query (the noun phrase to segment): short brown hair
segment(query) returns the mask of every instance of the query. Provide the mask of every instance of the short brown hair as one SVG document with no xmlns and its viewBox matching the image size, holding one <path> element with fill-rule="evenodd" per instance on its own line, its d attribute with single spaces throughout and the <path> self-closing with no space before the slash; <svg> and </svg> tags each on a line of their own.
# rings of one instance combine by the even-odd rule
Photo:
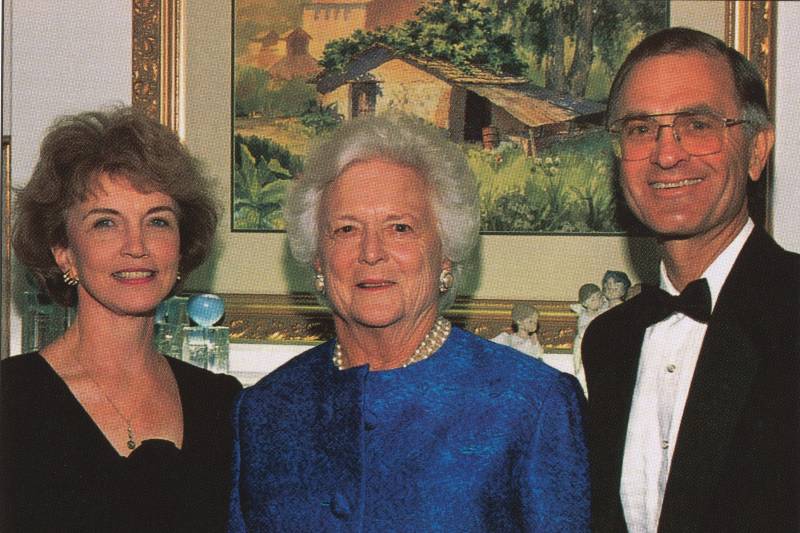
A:
<svg viewBox="0 0 800 533">
<path fill-rule="evenodd" d="M 33 272 L 40 284 L 54 300 L 66 306 L 75 302 L 76 290 L 64 284 L 62 274 L 51 253 L 51 247 L 56 245 L 67 246 L 66 215 L 68 209 L 86 198 L 92 191 L 100 174 L 124 177 L 136 189 L 142 192 L 161 192 L 170 196 L 178 206 L 180 242 L 180 273 L 186 274 L 201 264 L 209 254 L 219 214 L 211 189 L 211 183 L 196 160 L 169 129 L 131 107 L 120 107 L 105 111 L 92 111 L 60 118 L 50 127 L 40 147 L 39 159 L 27 186 L 17 191 L 12 245 L 19 260 Z"/>
</svg>

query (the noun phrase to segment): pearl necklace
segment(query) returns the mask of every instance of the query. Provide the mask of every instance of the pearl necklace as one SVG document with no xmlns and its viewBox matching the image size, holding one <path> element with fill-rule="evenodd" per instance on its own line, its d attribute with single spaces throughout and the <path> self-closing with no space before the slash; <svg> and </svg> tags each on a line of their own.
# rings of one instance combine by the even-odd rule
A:
<svg viewBox="0 0 800 533">
<path fill-rule="evenodd" d="M 411 356 L 402 366 L 403 368 L 428 358 L 442 346 L 450 334 L 452 327 L 451 323 L 440 315 L 436 320 L 432 328 L 427 334 Z M 340 370 L 345 370 L 347 368 L 344 358 L 343 352 L 340 344 L 337 341 L 334 347 L 332 360 L 334 365 Z"/>
</svg>

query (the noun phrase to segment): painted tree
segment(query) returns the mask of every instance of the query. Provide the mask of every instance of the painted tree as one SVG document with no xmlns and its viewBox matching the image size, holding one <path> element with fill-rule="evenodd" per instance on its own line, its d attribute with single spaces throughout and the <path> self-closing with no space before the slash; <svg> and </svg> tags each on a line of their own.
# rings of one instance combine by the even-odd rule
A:
<svg viewBox="0 0 800 533">
<path fill-rule="evenodd" d="M 247 66 L 242 66 L 236 65 L 234 76 L 234 90 L 235 114 L 237 117 L 246 116 L 252 112 L 264 113 L 264 103 L 267 93 L 267 85 L 269 80 L 269 76 L 267 72 L 263 70 Z"/>
<path fill-rule="evenodd" d="M 533 52 L 539 66 L 545 69 L 545 86 L 553 91 L 583 98 L 586 92 L 591 66 L 597 53 L 610 71 L 614 71 L 631 45 L 631 41 L 644 34 L 651 33 L 666 23 L 667 2 L 663 0 L 490 0 L 489 4 L 503 14 L 505 24 L 521 49 Z M 573 43 L 574 51 L 568 63 L 567 42 Z"/>
<path fill-rule="evenodd" d="M 447 61 L 468 72 L 474 65 L 496 73 L 518 75 L 524 73 L 524 65 L 516 55 L 514 39 L 504 28 L 504 18 L 495 7 L 468 0 L 442 0 L 424 5 L 417 13 L 417 18 L 393 27 L 368 32 L 356 31 L 350 37 L 329 42 L 319 63 L 328 70 L 339 71 L 356 55 L 370 46 L 382 44 L 399 52 L 426 58 Z"/>
</svg>

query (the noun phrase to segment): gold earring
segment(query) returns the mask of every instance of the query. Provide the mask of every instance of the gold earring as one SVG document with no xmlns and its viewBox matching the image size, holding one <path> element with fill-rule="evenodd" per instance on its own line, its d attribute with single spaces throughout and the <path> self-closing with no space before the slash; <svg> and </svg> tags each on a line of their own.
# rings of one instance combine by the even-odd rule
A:
<svg viewBox="0 0 800 533">
<path fill-rule="evenodd" d="M 69 270 L 63 272 L 62 276 L 64 283 L 68 286 L 72 287 L 78 285 L 79 281 L 78 277 L 73 277 L 70 272 Z"/>
<path fill-rule="evenodd" d="M 448 270 L 443 270 L 439 277 L 439 292 L 443 294 L 449 291 L 452 287 L 454 283 L 454 278 L 452 272 Z"/>
<path fill-rule="evenodd" d="M 316 291 L 322 295 L 325 291 L 325 279 L 323 273 L 316 273 L 314 280 L 314 286 Z"/>
</svg>

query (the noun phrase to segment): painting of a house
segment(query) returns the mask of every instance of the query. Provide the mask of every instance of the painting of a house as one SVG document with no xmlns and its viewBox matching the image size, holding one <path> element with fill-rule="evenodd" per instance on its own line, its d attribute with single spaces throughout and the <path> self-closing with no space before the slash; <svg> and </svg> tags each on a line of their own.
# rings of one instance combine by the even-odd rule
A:
<svg viewBox="0 0 800 533">
<path fill-rule="evenodd" d="M 275 79 L 288 80 L 299 78 L 309 79 L 321 70 L 317 61 L 309 53 L 310 36 L 301 27 L 287 32 L 279 38 L 285 45 L 285 50 L 280 59 L 270 66 L 267 70 Z"/>
<path fill-rule="evenodd" d="M 459 142 L 480 142 L 486 146 L 507 139 L 523 146 L 529 156 L 559 138 L 584 131 L 601 123 L 604 106 L 595 102 L 555 95 L 534 86 L 525 78 L 498 75 L 475 67 L 469 74 L 444 61 L 399 54 L 384 46 L 374 46 L 359 55 L 340 73 L 321 72 L 315 80 L 322 105 L 337 107 L 347 120 L 360 115 L 398 111 L 419 117 L 447 131 L 452 141 Z"/>
<path fill-rule="evenodd" d="M 234 231 L 280 231 L 283 227 L 280 204 L 288 183 L 299 173 L 312 140 L 361 115 L 403 112 L 439 127 L 453 141 L 461 145 L 479 184 L 483 233 L 619 233 L 611 174 L 612 162 L 607 136 L 602 128 L 604 103 L 611 76 L 626 52 L 648 32 L 666 25 L 667 0 L 642 3 L 634 0 L 577 0 L 552 10 L 546 0 L 519 2 L 504 0 L 234 0 L 234 116 L 232 226 Z M 576 17 L 577 11 L 592 8 L 592 17 Z"/>
</svg>

